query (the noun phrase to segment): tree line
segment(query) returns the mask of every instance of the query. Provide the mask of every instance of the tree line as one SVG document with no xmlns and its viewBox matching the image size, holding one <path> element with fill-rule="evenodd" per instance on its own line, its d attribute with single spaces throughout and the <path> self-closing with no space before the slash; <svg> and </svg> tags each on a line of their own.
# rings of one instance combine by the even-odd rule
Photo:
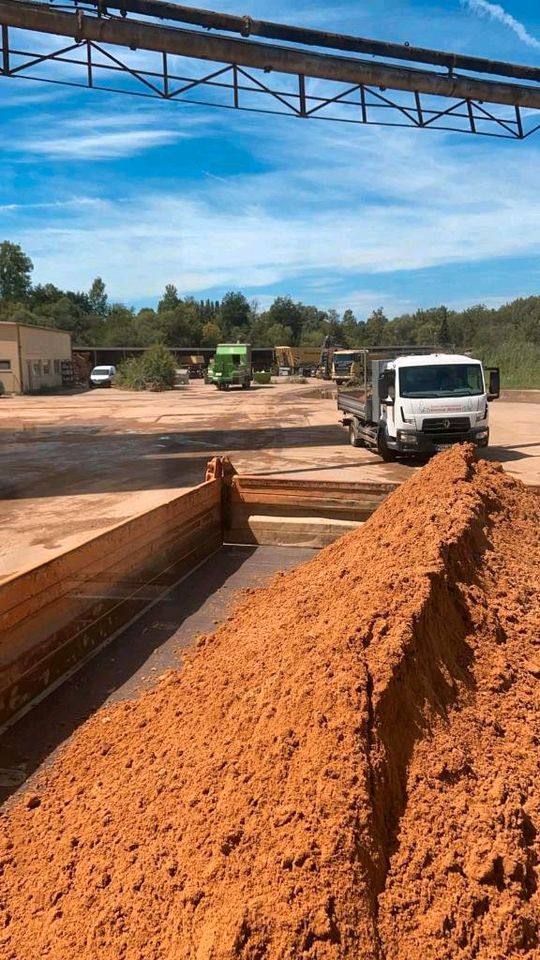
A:
<svg viewBox="0 0 540 960">
<path fill-rule="evenodd" d="M 155 309 L 148 306 L 138 310 L 110 301 L 104 281 L 98 276 L 87 291 L 65 291 L 52 284 L 32 284 L 33 263 L 19 245 L 4 240 L 0 245 L 0 319 L 54 327 L 70 331 L 77 346 L 147 346 L 159 342 L 169 347 L 200 346 L 211 347 L 222 341 L 246 341 L 260 347 L 280 345 L 320 346 L 327 336 L 342 347 L 407 344 L 411 345 L 428 344 L 440 349 L 451 347 L 471 351 L 486 363 L 501 366 L 505 386 L 540 387 L 540 296 L 521 298 L 495 309 L 479 303 L 457 312 L 442 305 L 389 318 L 381 307 L 366 317 L 357 317 L 351 308 L 340 313 L 299 302 L 288 296 L 278 296 L 266 310 L 260 310 L 256 301 L 250 301 L 239 291 L 228 291 L 221 300 L 199 299 L 181 295 L 173 284 L 167 285 Z"/>
</svg>

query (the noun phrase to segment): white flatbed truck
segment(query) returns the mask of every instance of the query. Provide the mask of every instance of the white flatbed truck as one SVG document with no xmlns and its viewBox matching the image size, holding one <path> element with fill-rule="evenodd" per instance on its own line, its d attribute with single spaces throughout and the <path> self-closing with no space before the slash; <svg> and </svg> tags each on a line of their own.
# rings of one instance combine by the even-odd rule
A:
<svg viewBox="0 0 540 960">
<path fill-rule="evenodd" d="M 364 446 L 377 452 L 387 462 L 399 456 L 409 457 L 430 455 L 455 443 L 470 442 L 485 448 L 489 441 L 489 402 L 499 397 L 500 389 L 499 368 L 483 368 L 481 361 L 466 355 L 434 352 L 432 347 L 376 347 L 359 351 L 359 371 L 356 381 L 338 389 L 337 406 L 343 415 L 341 423 L 348 428 L 350 443 L 354 446 Z"/>
</svg>

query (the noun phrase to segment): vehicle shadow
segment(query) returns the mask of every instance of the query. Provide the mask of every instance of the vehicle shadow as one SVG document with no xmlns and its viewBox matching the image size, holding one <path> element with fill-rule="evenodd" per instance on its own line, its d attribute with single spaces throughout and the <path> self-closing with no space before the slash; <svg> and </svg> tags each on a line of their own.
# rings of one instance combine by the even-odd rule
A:
<svg viewBox="0 0 540 960">
<path fill-rule="evenodd" d="M 478 451 L 480 457 L 489 461 L 502 462 L 508 462 L 520 460 L 536 455 L 522 452 L 525 447 L 535 447 L 540 450 L 540 443 L 534 443 L 521 445 L 514 447 L 492 446 Z"/>
<path fill-rule="evenodd" d="M 277 427 L 275 421 L 259 418 L 257 426 L 235 427 L 222 426 L 214 428 L 179 430 L 177 419 L 172 426 L 161 416 L 161 432 L 136 429 L 112 432 L 106 419 L 100 426 L 46 425 L 18 431 L 0 430 L 0 498 L 6 500 L 42 497 L 53 497 L 182 488 L 203 482 L 206 462 L 216 455 L 229 455 L 234 460 L 235 451 L 244 453 L 307 448 L 315 451 L 317 447 L 344 446 L 343 428 L 339 424 Z"/>
</svg>

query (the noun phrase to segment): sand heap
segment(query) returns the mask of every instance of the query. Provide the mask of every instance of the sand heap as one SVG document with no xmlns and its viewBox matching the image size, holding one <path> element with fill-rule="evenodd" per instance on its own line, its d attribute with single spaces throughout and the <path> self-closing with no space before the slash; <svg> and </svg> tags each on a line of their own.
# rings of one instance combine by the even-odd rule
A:
<svg viewBox="0 0 540 960">
<path fill-rule="evenodd" d="M 55 763 L 5 812 L 0 829 L 0 955 L 7 960 L 277 960 L 283 958 L 389 960 L 494 960 L 540 956 L 538 872 L 540 805 L 538 754 L 540 706 L 540 501 L 489 463 L 474 464 L 472 450 L 458 448 L 440 456 L 389 498 L 363 528 L 321 552 L 314 560 L 248 596 L 214 635 L 202 638 L 198 650 L 179 674 L 169 674 L 142 699 L 101 710 L 81 728 Z"/>
</svg>

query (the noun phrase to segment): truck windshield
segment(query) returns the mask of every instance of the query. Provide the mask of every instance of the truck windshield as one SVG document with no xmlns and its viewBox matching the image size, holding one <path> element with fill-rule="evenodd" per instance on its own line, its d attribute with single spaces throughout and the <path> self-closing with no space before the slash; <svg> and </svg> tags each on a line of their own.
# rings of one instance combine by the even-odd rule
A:
<svg viewBox="0 0 540 960">
<path fill-rule="evenodd" d="M 477 363 L 470 364 L 422 365 L 401 368 L 399 372 L 400 394 L 402 398 L 426 398 L 470 396 L 480 395 L 485 393 L 481 365 Z"/>
</svg>

